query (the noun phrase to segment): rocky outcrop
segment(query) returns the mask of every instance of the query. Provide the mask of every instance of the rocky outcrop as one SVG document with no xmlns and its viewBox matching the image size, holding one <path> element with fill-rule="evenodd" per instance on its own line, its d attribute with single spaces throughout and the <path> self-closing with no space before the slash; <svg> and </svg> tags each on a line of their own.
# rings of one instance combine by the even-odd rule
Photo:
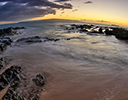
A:
<svg viewBox="0 0 128 100">
<path fill-rule="evenodd" d="M 107 27 L 99 26 L 91 25 L 87 25 L 83 24 L 85 25 L 80 25 L 72 24 L 71 27 L 69 27 L 65 28 L 69 31 L 75 30 L 77 32 L 83 33 L 87 33 L 89 35 L 94 35 L 94 33 L 97 34 L 105 34 L 106 36 L 113 35 L 118 39 L 124 40 L 128 40 L 128 30 L 124 29 L 125 28 L 120 28 L 116 26 L 114 27 Z"/>
<path fill-rule="evenodd" d="M 128 30 L 121 28 L 111 28 L 111 30 L 107 29 L 105 30 L 105 34 L 108 35 L 113 35 L 118 39 L 124 40 L 128 40 Z"/>
<path fill-rule="evenodd" d="M 24 29 L 26 28 L 24 27 L 14 27 L 16 28 L 12 27 L 11 27 L 4 29 L 0 29 L 0 36 L 4 36 L 11 35 L 19 34 L 21 33 L 15 30 Z"/>
<path fill-rule="evenodd" d="M 6 66 L 7 62 L 8 62 L 6 58 L 0 58 L 0 70 L 1 70 Z"/>
<path fill-rule="evenodd" d="M 6 50 L 7 46 L 12 45 L 10 44 L 14 41 L 8 36 L 13 35 L 20 34 L 20 32 L 16 30 L 22 29 L 26 29 L 23 27 L 18 27 L 12 28 L 14 27 L 10 27 L 5 29 L 0 29 L 0 52 L 2 52 Z"/>
<path fill-rule="evenodd" d="M 6 93 L 3 97 L 2 100 L 27 100 L 22 96 L 18 95 L 14 89 L 13 88 L 9 88 Z"/>
<path fill-rule="evenodd" d="M 45 76 L 44 78 L 43 74 L 39 74 L 35 76 L 37 77 L 33 79 L 33 80 L 37 86 L 43 86 L 45 83 Z"/>
<path fill-rule="evenodd" d="M 20 66 L 11 66 L 11 67 L 5 70 L 0 76 L 0 90 L 1 92 L 4 88 L 5 90 L 5 87 L 9 86 L 9 87 L 6 93 L 2 98 L 2 100 L 39 100 L 40 94 L 40 93 L 45 90 L 43 89 L 42 88 L 44 86 L 45 82 L 45 78 L 43 74 L 39 74 L 35 76 L 37 77 L 33 79 L 33 81 L 37 87 L 38 87 L 41 89 L 38 89 L 34 87 L 31 89 L 28 88 L 28 90 L 24 88 L 24 87 L 23 83 L 27 81 L 27 78 L 24 78 L 22 75 L 23 72 Z M 24 90 L 27 91 L 28 91 L 24 96 Z M 19 93 L 17 90 L 18 88 L 20 91 Z M 3 59 L 2 60 L 3 62 Z"/>
<path fill-rule="evenodd" d="M 34 36 L 32 37 L 22 38 L 17 40 L 16 42 L 25 43 L 31 44 L 32 43 L 38 43 L 42 42 L 42 37 L 38 36 Z"/>
<path fill-rule="evenodd" d="M 6 50 L 7 46 L 12 45 L 10 44 L 14 41 L 10 38 L 8 37 L 1 37 L 0 40 L 0 51 L 2 52 Z"/>
<path fill-rule="evenodd" d="M 25 43 L 30 44 L 35 43 L 48 42 L 52 41 L 55 42 L 60 41 L 60 39 L 49 38 L 47 37 L 35 36 L 31 36 L 33 37 L 22 38 L 17 40 L 16 42 L 19 43 Z"/>
<path fill-rule="evenodd" d="M 14 86 L 18 86 L 16 85 L 18 81 L 19 83 L 21 79 L 20 77 L 21 67 L 17 66 L 11 66 L 11 67 L 5 70 L 0 76 L 0 84 L 1 82 L 0 87 L 1 87 L 0 90 L 0 92 L 3 88 L 4 90 L 4 86 L 5 87 L 9 84 L 11 83 L 9 82 L 13 82 L 14 83 L 10 85 L 15 88 Z"/>
</svg>

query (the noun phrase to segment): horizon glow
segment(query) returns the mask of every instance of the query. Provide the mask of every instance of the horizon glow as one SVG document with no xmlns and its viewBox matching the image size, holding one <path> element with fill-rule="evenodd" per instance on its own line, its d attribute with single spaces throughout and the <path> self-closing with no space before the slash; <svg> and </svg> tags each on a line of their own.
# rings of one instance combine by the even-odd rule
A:
<svg viewBox="0 0 128 100">
<path fill-rule="evenodd" d="M 55 8 L 51 8 L 47 6 L 35 6 L 35 8 L 40 9 L 48 8 L 49 9 L 45 9 L 49 11 L 48 14 L 46 11 L 41 13 L 41 10 L 40 12 L 40 17 L 38 12 L 38 14 L 37 18 L 34 12 L 33 15 L 35 15 L 35 17 L 31 18 L 27 17 L 29 19 L 25 19 L 21 21 L 30 20 L 36 20 L 51 19 L 55 18 L 57 19 L 61 19 L 78 20 L 84 20 L 92 22 L 98 22 L 109 24 L 114 24 L 116 25 L 128 27 L 128 15 L 127 11 L 128 5 L 127 7 L 128 1 L 128 0 L 68 0 L 70 1 L 66 0 L 64 1 L 66 2 L 59 0 L 61 2 L 53 2 L 57 0 L 48 0 L 48 2 L 52 2 L 57 5 L 61 4 L 62 5 L 66 4 L 64 3 L 69 3 L 74 7 L 71 9 Z M 7 20 L 7 22 L 6 21 L 0 22 L 0 24 L 6 23 L 9 22 L 14 22 L 11 20 Z M 1 3 L 0 4 L 2 6 L 9 4 L 6 1 Z M 21 3 L 21 6 L 27 6 L 27 3 L 22 3 L 26 5 L 22 5 Z M 44 0 L 41 1 L 45 2 Z M 55 10 L 56 12 L 56 13 L 54 12 Z M 30 15 L 32 16 L 32 14 Z"/>
<path fill-rule="evenodd" d="M 57 9 L 56 15 L 46 15 L 43 17 L 38 17 L 31 20 L 35 20 L 48 19 L 55 18 L 62 19 L 79 20 L 84 20 L 84 19 L 88 20 L 92 20 L 92 22 L 97 22 L 97 20 L 104 21 L 105 21 L 104 23 L 120 25 L 120 26 L 124 26 L 128 27 L 128 15 L 127 11 L 128 5 L 127 7 L 128 1 L 128 0 L 90 0 L 93 2 L 88 4 L 83 3 L 87 0 L 72 0 L 71 3 L 73 5 L 73 9 L 67 10 L 68 9 L 63 10 L 61 9 Z M 76 9 L 78 10 L 73 12 L 73 10 L 74 10 Z"/>
</svg>

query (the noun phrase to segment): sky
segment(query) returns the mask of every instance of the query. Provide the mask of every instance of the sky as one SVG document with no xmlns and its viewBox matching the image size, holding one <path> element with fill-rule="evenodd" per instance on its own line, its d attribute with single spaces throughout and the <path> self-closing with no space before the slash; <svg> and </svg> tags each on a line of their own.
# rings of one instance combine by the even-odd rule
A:
<svg viewBox="0 0 128 100">
<path fill-rule="evenodd" d="M 63 19 L 77 20 L 93 22 L 104 23 L 117 25 L 124 26 L 128 27 L 128 8 L 127 3 L 128 5 L 128 0 L 0 0 L 0 24 L 1 24 L 24 21 L 33 20 L 52 19 L 52 18 Z"/>
</svg>

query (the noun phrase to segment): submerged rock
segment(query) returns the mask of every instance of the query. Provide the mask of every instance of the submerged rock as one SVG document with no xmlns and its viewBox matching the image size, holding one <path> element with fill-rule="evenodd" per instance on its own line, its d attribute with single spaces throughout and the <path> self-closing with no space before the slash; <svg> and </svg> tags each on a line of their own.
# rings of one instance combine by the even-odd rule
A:
<svg viewBox="0 0 128 100">
<path fill-rule="evenodd" d="M 16 42 L 27 43 L 39 43 L 43 41 L 41 39 L 43 38 L 39 36 L 34 36 L 32 37 L 22 38 L 17 40 Z"/>
</svg>

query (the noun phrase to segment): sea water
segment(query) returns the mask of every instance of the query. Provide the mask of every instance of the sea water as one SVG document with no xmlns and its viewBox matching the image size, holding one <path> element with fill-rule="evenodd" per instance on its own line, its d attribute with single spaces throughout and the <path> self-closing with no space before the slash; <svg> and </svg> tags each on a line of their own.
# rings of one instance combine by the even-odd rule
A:
<svg viewBox="0 0 128 100">
<path fill-rule="evenodd" d="M 46 80 L 47 78 L 46 84 L 44 87 L 46 90 L 46 92 L 41 93 L 41 100 L 127 100 L 128 98 L 127 93 L 128 95 L 128 89 L 127 84 L 128 80 L 127 75 L 128 77 L 128 44 L 124 41 L 119 40 L 112 36 L 107 36 L 99 34 L 93 35 L 89 35 L 86 33 L 81 33 L 77 31 L 69 31 L 64 28 L 69 26 L 74 23 L 52 22 L 25 22 L 23 23 L 12 24 L 4 25 L 0 26 L 0 28 L 15 27 L 25 27 L 27 28 L 19 31 L 23 34 L 12 36 L 14 42 L 11 47 L 8 47 L 6 51 L 1 54 L 0 57 L 7 57 L 12 59 L 10 65 L 18 65 L 23 66 L 24 69 L 31 82 L 32 77 L 41 72 L 46 74 Z M 27 44 L 19 44 L 17 45 L 16 41 L 21 38 L 30 37 L 33 36 L 38 36 L 52 38 L 61 40 L 56 42 L 51 41 L 39 43 Z M 75 23 L 76 24 L 84 24 L 82 23 Z M 69 40 L 66 38 L 73 38 Z"/>
</svg>

